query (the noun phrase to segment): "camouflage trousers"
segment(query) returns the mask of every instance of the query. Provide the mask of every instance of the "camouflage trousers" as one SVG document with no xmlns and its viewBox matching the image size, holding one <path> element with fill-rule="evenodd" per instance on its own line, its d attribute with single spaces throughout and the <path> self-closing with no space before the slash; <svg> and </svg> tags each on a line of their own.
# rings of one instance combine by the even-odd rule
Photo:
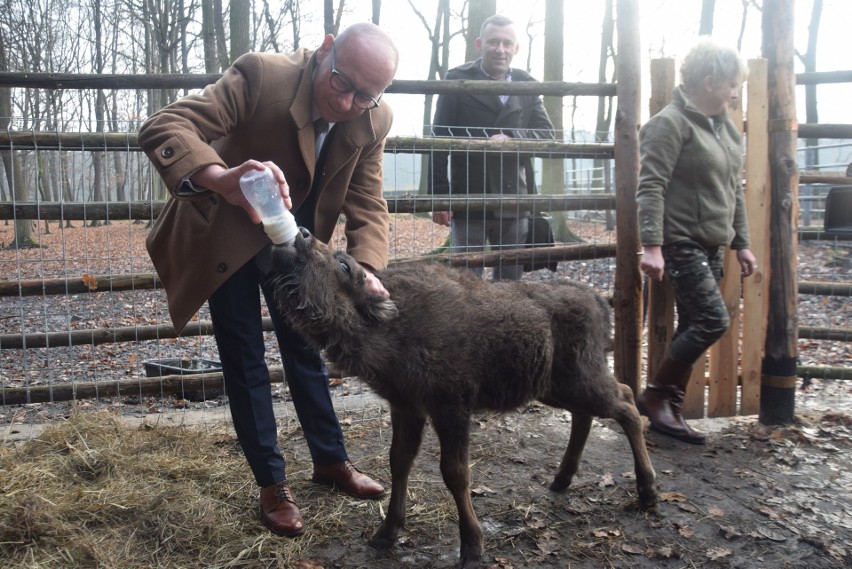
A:
<svg viewBox="0 0 852 569">
<path fill-rule="evenodd" d="M 723 266 L 724 252 L 722 247 L 706 248 L 697 243 L 687 241 L 663 246 L 662 251 L 665 263 L 665 271 L 673 286 L 676 301 L 677 317 L 677 325 L 670 348 L 670 354 L 673 359 L 692 364 L 701 356 L 703 352 L 721 338 L 730 325 L 730 318 L 720 290 L 719 284 L 723 276 Z"/>
</svg>

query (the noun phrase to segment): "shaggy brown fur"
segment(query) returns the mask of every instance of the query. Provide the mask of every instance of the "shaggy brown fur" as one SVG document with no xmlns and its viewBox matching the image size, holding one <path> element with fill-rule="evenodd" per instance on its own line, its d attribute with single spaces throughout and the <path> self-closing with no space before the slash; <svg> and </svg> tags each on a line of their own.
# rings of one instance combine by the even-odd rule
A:
<svg viewBox="0 0 852 569">
<path fill-rule="evenodd" d="M 607 370 L 606 353 L 610 335 L 610 310 L 603 298 L 585 285 L 566 281 L 550 283 L 511 282 L 489 283 L 466 271 L 425 264 L 388 269 L 377 274 L 391 295 L 389 301 L 367 291 L 363 270 L 354 259 L 339 251 L 334 252 L 303 229 L 292 246 L 275 246 L 272 257 L 276 300 L 283 315 L 337 365 L 358 376 L 390 404 L 393 433 L 390 454 L 392 489 L 387 516 L 370 543 L 380 549 L 392 545 L 404 524 L 408 477 L 421 441 L 426 418 L 430 419 L 441 445 L 441 474 L 458 507 L 462 568 L 480 567 L 482 551 L 482 532 L 471 503 L 469 472 L 469 424 L 475 410 L 507 411 L 534 400 L 572 412 L 572 426 L 568 447 L 551 487 L 555 491 L 566 490 L 575 474 L 594 416 L 614 418 L 624 429 L 633 451 L 640 507 L 653 510 L 656 503 L 655 476 L 645 446 L 641 421 L 629 388 L 618 383 Z"/>
</svg>

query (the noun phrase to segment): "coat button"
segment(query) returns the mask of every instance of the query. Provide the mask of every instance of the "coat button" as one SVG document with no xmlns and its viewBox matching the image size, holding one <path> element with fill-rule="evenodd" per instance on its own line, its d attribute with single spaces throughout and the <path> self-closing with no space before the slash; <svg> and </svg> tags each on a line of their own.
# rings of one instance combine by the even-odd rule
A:
<svg viewBox="0 0 852 569">
<path fill-rule="evenodd" d="M 227 265 L 224 263 L 219 263 L 217 266 L 217 270 L 219 273 L 223 273 L 227 271 Z"/>
<path fill-rule="evenodd" d="M 161 152 L 162 157 L 166 158 L 170 158 L 174 156 L 175 150 L 171 147 L 165 147 Z"/>
</svg>

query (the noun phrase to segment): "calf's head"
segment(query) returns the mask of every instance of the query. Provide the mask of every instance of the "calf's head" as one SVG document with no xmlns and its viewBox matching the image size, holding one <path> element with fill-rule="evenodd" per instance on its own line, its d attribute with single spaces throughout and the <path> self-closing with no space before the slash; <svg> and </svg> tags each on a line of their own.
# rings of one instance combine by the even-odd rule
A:
<svg viewBox="0 0 852 569">
<path fill-rule="evenodd" d="M 362 327 L 386 321 L 396 316 L 397 308 L 393 301 L 370 292 L 367 286 L 364 268 L 353 258 L 342 251 L 335 251 L 311 235 L 307 229 L 301 228 L 292 244 L 273 245 L 271 278 L 275 293 L 275 301 L 281 314 L 306 336 L 323 345 L 328 341 L 329 334 L 335 331 L 355 333 Z"/>
</svg>

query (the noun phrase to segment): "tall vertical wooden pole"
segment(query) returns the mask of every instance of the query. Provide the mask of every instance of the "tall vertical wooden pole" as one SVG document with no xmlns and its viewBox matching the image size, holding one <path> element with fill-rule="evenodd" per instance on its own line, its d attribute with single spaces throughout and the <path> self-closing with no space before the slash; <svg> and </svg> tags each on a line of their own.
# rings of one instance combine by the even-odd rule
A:
<svg viewBox="0 0 852 569">
<path fill-rule="evenodd" d="M 648 290 L 646 315 L 648 326 L 646 376 L 649 380 L 655 376 L 671 342 L 674 330 L 674 295 L 671 282 L 667 277 L 661 281 L 647 280 L 646 285 Z M 677 78 L 674 58 L 652 59 L 650 63 L 651 81 L 651 91 L 649 101 L 649 110 L 650 116 L 656 115 L 671 102 Z M 703 418 L 703 398 L 702 396 L 701 415 Z M 700 389 L 703 395 L 703 384 Z"/>
<path fill-rule="evenodd" d="M 639 148 L 638 133 L 640 118 L 641 75 L 638 6 L 637 0 L 618 0 L 616 5 L 617 13 L 617 105 L 614 146 L 616 199 L 616 215 L 618 230 L 614 299 L 615 327 L 615 339 L 614 356 L 616 377 L 633 389 L 634 393 L 638 392 L 641 364 L 642 310 L 642 283 L 637 254 L 640 250 L 636 198 L 639 164 Z"/>
<path fill-rule="evenodd" d="M 768 141 L 768 97 L 767 90 L 768 62 L 764 59 L 751 59 L 749 63 L 749 72 L 747 84 L 747 98 L 746 177 L 745 194 L 752 251 L 755 255 L 758 267 L 753 275 L 743 281 L 743 308 L 741 380 L 742 384 L 739 414 L 744 415 L 759 414 L 760 400 L 762 359 L 765 342 L 768 307 L 768 277 L 770 273 L 770 230 L 771 190 Z"/>
<path fill-rule="evenodd" d="M 769 159 L 771 187 L 769 309 L 764 355 L 762 366 L 759 421 L 765 424 L 785 424 L 793 421 L 795 393 L 798 325 L 797 316 L 798 293 L 797 268 L 798 171 L 796 158 L 797 126 L 796 118 L 793 34 L 794 28 L 794 0 L 765 0 L 763 8 L 763 56 L 768 60 L 769 120 Z"/>
</svg>

